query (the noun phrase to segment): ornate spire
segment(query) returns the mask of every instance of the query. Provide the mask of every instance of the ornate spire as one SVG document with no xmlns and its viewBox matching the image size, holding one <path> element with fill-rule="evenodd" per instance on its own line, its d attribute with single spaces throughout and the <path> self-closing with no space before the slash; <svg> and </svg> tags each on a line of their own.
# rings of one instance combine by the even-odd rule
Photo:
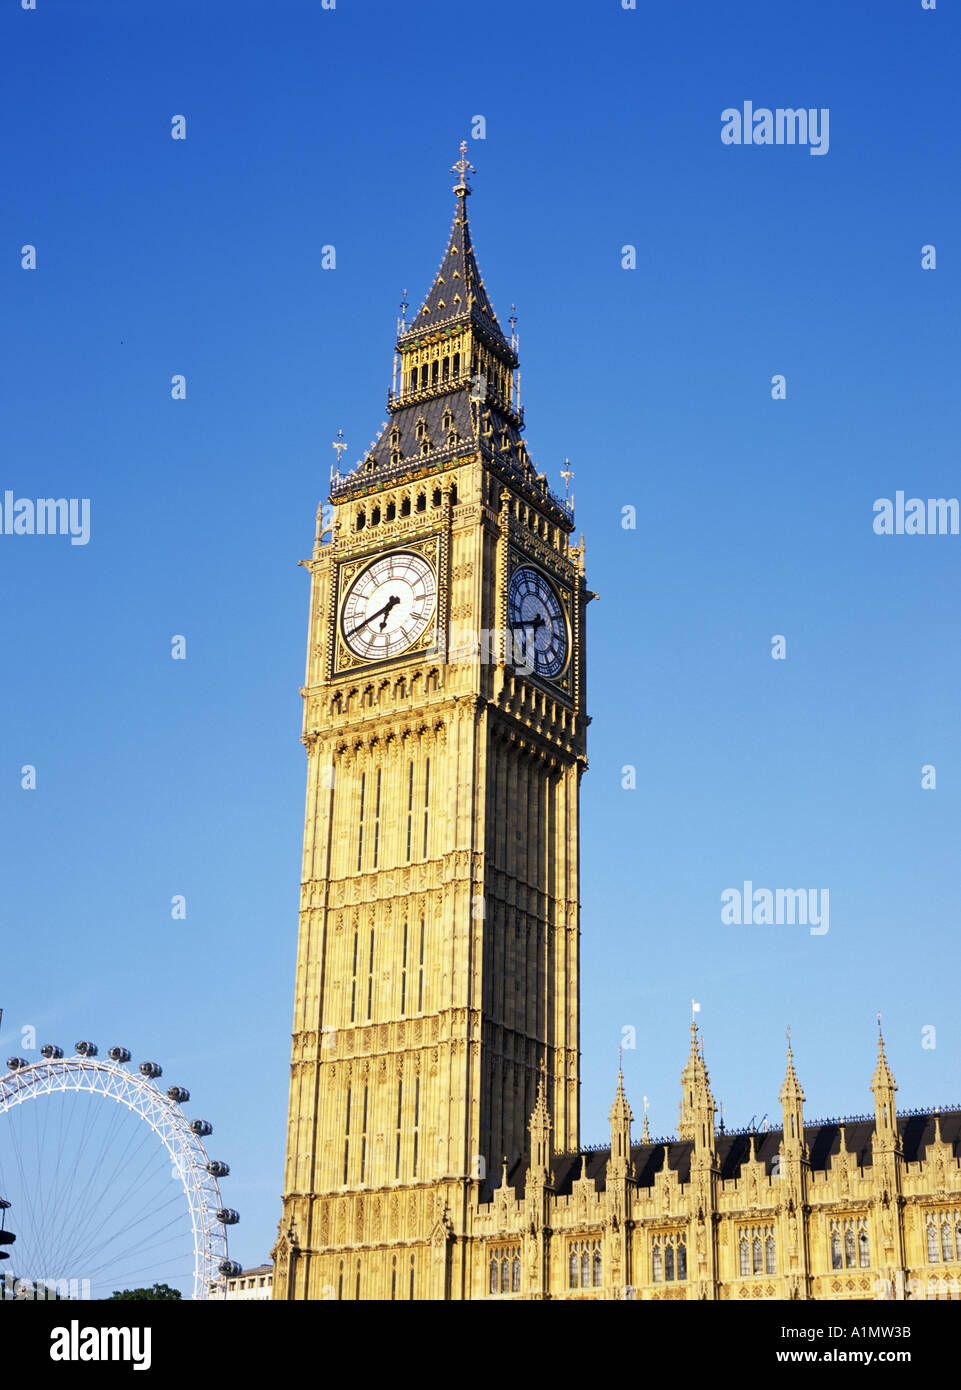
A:
<svg viewBox="0 0 961 1390">
<path fill-rule="evenodd" d="M 781 1152 L 786 1157 L 805 1157 L 807 1152 L 804 1140 L 803 1117 L 803 1104 L 805 1097 L 794 1068 L 793 1054 L 790 1042 L 790 1026 L 787 1030 L 788 1045 L 786 1074 L 779 1096 L 782 1107 L 783 1121 L 783 1130 Z"/>
<path fill-rule="evenodd" d="M 790 1042 L 790 1027 L 787 1031 L 788 1042 L 787 1059 L 787 1070 L 780 1094 L 779 1099 L 784 1107 L 794 1102 L 803 1102 L 805 1098 L 794 1068 L 793 1054 Z"/>
<path fill-rule="evenodd" d="M 466 159 L 467 141 L 461 144 L 461 159 L 451 169 L 460 176 L 453 190 L 457 199 L 453 223 L 447 248 L 436 277 L 419 312 L 400 334 L 398 341 L 402 344 L 428 331 L 469 322 L 490 340 L 490 344 L 512 367 L 518 364 L 512 347 L 503 333 L 490 302 L 478 267 L 471 239 L 467 211 L 467 198 L 472 191 L 467 181 L 467 173 L 474 168 Z"/>
<path fill-rule="evenodd" d="M 872 1080 L 871 1089 L 877 1098 L 879 1089 L 886 1089 L 892 1092 L 897 1090 L 897 1085 L 888 1064 L 885 1053 L 883 1035 L 881 1029 L 881 1014 L 878 1013 L 878 1032 L 879 1046 L 878 1059 Z"/>
<path fill-rule="evenodd" d="M 713 1149 L 715 1104 L 710 1090 L 708 1073 L 703 1054 L 703 1043 L 699 1040 L 697 1024 L 691 1021 L 691 1048 L 688 1060 L 681 1077 L 682 1095 L 678 1133 L 681 1140 L 693 1140 L 696 1146 Z"/>
<path fill-rule="evenodd" d="M 609 1115 L 611 1127 L 611 1157 L 608 1166 L 610 1176 L 625 1177 L 633 1175 L 633 1166 L 631 1160 L 631 1130 L 632 1114 L 624 1091 L 622 1069 L 619 1061 L 616 1092 Z"/>
</svg>

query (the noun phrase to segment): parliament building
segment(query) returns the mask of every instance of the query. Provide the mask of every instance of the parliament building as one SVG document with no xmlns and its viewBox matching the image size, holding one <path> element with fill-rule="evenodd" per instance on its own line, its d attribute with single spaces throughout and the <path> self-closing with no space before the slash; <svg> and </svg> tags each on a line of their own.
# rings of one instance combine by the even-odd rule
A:
<svg viewBox="0 0 961 1390">
<path fill-rule="evenodd" d="M 387 424 L 352 472 L 332 476 L 332 522 L 319 509 L 313 550 L 304 721 L 308 779 L 283 1212 L 274 1252 L 274 1300 L 660 1299 L 683 1300 L 958 1298 L 961 1293 L 961 1109 L 899 1115 L 882 1037 L 872 1081 L 873 1114 L 809 1124 L 790 1046 L 780 1096 L 781 1128 L 731 1133 L 718 1126 L 701 1035 L 692 1024 L 676 1137 L 636 1139 L 620 1073 L 610 1109 L 610 1147 L 583 1149 L 579 1123 L 579 786 L 587 754 L 585 545 L 572 543 L 573 511 L 535 467 L 524 438 L 516 334 L 504 335 L 479 273 L 469 228 L 467 144 L 456 166 L 454 222 L 442 264 L 419 312 L 399 323 Z"/>
</svg>

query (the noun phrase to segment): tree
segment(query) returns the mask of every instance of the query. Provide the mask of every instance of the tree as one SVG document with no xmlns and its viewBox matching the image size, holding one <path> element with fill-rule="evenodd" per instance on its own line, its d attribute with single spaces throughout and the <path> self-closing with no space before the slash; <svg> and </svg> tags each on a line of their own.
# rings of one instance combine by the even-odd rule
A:
<svg viewBox="0 0 961 1390">
<path fill-rule="evenodd" d="M 180 1300 L 182 1296 L 180 1290 L 173 1288 L 166 1284 L 155 1283 L 151 1288 L 126 1289 L 121 1291 L 114 1291 L 108 1301 L 117 1300 L 139 1300 L 162 1301 Z"/>
</svg>

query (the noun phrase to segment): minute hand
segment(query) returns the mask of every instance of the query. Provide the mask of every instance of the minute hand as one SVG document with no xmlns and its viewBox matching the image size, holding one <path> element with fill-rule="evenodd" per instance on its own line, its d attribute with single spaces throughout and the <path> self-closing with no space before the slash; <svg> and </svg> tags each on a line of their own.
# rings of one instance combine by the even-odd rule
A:
<svg viewBox="0 0 961 1390">
<path fill-rule="evenodd" d="M 395 605 L 400 602 L 399 598 L 392 596 L 382 608 L 369 615 L 359 624 L 344 634 L 348 637 L 353 635 L 365 626 L 373 622 L 373 620 L 382 615 L 386 618 Z"/>
</svg>

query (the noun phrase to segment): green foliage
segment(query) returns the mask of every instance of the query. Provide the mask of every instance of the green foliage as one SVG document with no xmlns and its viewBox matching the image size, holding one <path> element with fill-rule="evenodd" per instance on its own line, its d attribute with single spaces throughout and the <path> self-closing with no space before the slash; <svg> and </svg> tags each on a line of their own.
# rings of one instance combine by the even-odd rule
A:
<svg viewBox="0 0 961 1390">
<path fill-rule="evenodd" d="M 182 1293 L 166 1284 L 155 1283 L 151 1288 L 126 1289 L 121 1291 L 114 1291 L 108 1301 L 117 1300 L 139 1300 L 162 1301 L 181 1300 Z"/>
</svg>

